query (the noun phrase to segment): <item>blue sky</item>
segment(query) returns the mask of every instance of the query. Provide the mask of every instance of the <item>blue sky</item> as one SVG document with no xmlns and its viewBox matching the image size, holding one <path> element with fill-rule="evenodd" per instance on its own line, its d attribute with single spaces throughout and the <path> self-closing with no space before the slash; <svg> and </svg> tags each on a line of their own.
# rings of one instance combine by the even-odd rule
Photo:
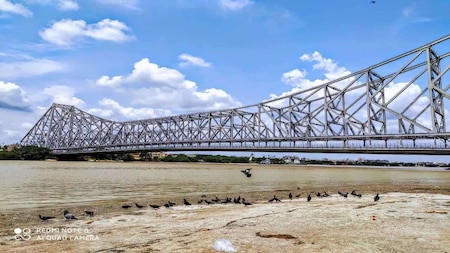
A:
<svg viewBox="0 0 450 253">
<path fill-rule="evenodd" d="M 298 69 L 312 85 L 323 82 L 327 77 L 357 71 L 447 35 L 450 27 L 450 0 L 377 0 L 375 4 L 368 0 L 318 0 L 310 1 L 288 0 L 48 0 L 0 0 L 0 143 L 4 145 L 18 142 L 37 121 L 53 102 L 73 105 L 103 118 L 122 121 L 229 108 L 257 103 L 295 89 L 286 77 Z M 314 68 L 313 65 L 327 62 L 333 69 Z"/>
</svg>

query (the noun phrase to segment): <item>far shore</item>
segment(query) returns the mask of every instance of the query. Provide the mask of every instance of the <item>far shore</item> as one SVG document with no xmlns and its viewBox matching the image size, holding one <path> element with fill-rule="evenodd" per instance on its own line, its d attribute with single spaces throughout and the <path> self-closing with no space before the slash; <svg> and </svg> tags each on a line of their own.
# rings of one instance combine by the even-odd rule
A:
<svg viewBox="0 0 450 253">
<path fill-rule="evenodd" d="M 51 162 L 84 162 L 91 163 L 89 162 L 110 163 L 125 163 L 148 164 L 161 164 L 178 166 L 183 165 L 183 166 L 187 165 L 204 166 L 210 165 L 219 166 L 231 166 L 229 165 L 237 166 L 255 168 L 261 168 L 269 166 L 274 167 L 313 167 L 340 168 L 338 169 L 345 168 L 372 169 L 391 169 L 414 170 L 441 171 L 450 171 L 450 167 L 442 167 L 434 166 L 436 167 L 426 166 L 380 166 L 358 165 L 348 165 L 338 164 L 334 165 L 324 164 L 296 164 L 292 163 L 282 164 L 269 164 L 247 163 L 221 163 L 199 162 L 171 162 L 149 161 L 133 161 L 103 160 L 74 161 L 60 161 L 53 159 L 48 159 L 44 161 Z"/>
</svg>

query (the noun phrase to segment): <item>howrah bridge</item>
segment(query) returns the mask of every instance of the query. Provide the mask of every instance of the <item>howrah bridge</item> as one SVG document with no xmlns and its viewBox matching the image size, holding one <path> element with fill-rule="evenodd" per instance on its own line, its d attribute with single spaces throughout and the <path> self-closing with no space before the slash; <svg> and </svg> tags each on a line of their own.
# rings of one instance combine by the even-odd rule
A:
<svg viewBox="0 0 450 253">
<path fill-rule="evenodd" d="M 445 115 L 449 113 L 448 108 L 450 81 L 450 34 L 444 37 L 374 65 L 315 87 L 308 88 L 285 96 L 255 104 L 236 108 L 122 122 L 104 119 L 88 113 L 70 105 L 53 104 L 21 140 L 20 145 L 30 145 L 49 148 L 55 155 L 70 154 L 85 154 L 114 152 L 165 151 L 229 151 L 274 152 L 347 153 L 388 154 L 450 154 L 450 140 L 449 121 Z"/>
</svg>

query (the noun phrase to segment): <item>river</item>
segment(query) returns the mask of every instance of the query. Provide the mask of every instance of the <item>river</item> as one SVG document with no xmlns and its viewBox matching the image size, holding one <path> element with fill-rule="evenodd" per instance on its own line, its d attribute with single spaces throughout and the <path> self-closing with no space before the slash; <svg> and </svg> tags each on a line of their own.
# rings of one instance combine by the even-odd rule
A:
<svg viewBox="0 0 450 253">
<path fill-rule="evenodd" d="M 442 168 L 398 168 L 374 167 L 370 168 L 281 165 L 217 164 L 199 163 L 107 162 L 67 162 L 45 161 L 0 161 L 0 210 L 4 210 L 20 208 L 36 208 L 108 200 L 152 199 L 165 197 L 211 195 L 223 193 L 266 191 L 289 189 L 319 185 L 376 184 L 400 184 L 404 183 L 422 185 L 445 185 L 450 183 L 450 173 Z M 252 177 L 247 177 L 239 171 L 252 167 Z"/>
</svg>

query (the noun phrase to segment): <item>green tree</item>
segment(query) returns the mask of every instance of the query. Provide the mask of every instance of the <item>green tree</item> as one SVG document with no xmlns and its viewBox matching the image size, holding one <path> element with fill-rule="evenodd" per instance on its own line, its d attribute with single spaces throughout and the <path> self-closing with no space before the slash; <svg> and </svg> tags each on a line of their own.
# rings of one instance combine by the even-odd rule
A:
<svg viewBox="0 0 450 253">
<path fill-rule="evenodd" d="M 18 149 L 13 151 L 18 153 L 21 159 L 26 160 L 43 160 L 47 158 L 50 154 L 51 150 L 47 148 L 40 147 L 34 146 L 22 146 Z"/>
</svg>

